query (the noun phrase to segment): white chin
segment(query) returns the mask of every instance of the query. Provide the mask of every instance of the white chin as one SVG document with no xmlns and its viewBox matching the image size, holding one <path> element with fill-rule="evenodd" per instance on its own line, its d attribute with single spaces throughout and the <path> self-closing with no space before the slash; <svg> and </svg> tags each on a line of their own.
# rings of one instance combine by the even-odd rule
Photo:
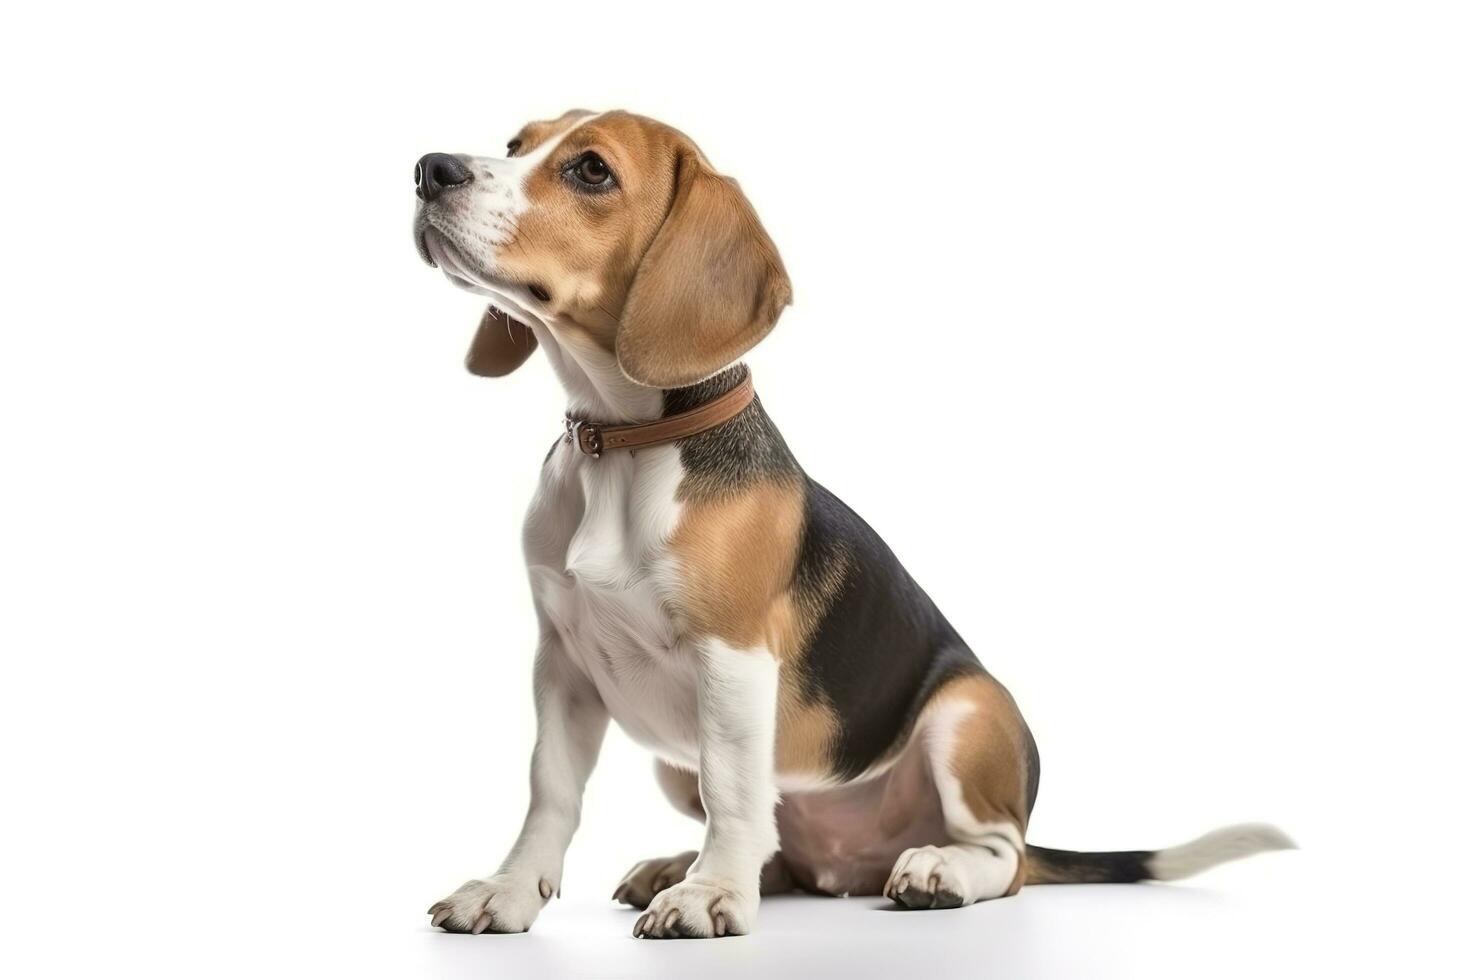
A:
<svg viewBox="0 0 1470 980">
<path fill-rule="evenodd" d="M 472 270 L 455 247 L 447 243 L 437 231 L 430 229 L 425 236 L 425 244 L 436 265 L 455 286 L 488 299 L 497 307 L 514 318 L 527 325 L 543 323 L 540 317 L 526 309 L 509 289 Z"/>
<path fill-rule="evenodd" d="M 453 281 L 470 285 L 482 284 L 482 279 L 470 270 L 469 264 L 462 257 L 458 250 L 448 243 L 441 234 L 431 228 L 424 233 L 424 244 L 435 264 Z"/>
</svg>

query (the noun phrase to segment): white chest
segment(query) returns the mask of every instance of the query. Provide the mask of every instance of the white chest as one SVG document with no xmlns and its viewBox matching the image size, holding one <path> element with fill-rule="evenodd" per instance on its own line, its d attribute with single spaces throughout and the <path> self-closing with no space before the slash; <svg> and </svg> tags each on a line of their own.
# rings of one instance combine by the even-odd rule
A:
<svg viewBox="0 0 1470 980">
<path fill-rule="evenodd" d="M 668 447 L 605 454 L 601 459 L 587 458 L 563 442 L 552 454 L 525 526 L 526 553 L 533 592 L 547 623 L 555 630 L 564 653 L 592 680 L 613 717 L 631 737 L 668 759 L 693 765 L 697 760 L 694 660 L 669 609 L 677 571 L 666 545 L 680 517 L 675 493 L 683 473 L 676 448 Z"/>
</svg>

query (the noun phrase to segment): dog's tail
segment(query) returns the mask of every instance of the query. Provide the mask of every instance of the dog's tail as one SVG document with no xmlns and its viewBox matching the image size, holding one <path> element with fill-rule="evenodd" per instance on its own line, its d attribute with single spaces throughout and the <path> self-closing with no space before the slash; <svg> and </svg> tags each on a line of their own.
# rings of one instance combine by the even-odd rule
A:
<svg viewBox="0 0 1470 980">
<path fill-rule="evenodd" d="M 1027 865 L 1025 884 L 1128 883 L 1144 880 L 1173 880 L 1191 876 L 1216 865 L 1262 852 L 1296 848 L 1294 842 L 1278 828 L 1268 824 L 1241 824 L 1218 829 L 1185 844 L 1153 851 L 1078 852 L 1026 845 Z"/>
</svg>

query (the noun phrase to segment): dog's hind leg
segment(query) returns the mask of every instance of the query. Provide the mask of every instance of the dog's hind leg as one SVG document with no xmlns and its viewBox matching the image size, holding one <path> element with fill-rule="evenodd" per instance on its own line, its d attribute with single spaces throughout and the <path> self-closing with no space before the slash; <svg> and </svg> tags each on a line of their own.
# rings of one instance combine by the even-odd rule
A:
<svg viewBox="0 0 1470 980">
<path fill-rule="evenodd" d="M 1009 693 L 988 675 L 978 672 L 957 678 L 938 691 L 922 714 L 913 736 L 921 741 L 943 813 L 947 842 L 906 849 L 898 856 L 882 893 L 900 905 L 915 909 L 952 908 L 1016 893 L 1025 879 L 1024 832 L 1034 794 L 1035 748 Z"/>
</svg>

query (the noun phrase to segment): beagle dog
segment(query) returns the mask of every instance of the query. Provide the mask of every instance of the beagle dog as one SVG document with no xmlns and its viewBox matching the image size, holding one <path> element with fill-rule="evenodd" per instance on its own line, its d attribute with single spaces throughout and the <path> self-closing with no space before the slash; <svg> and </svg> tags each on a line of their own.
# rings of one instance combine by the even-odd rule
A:
<svg viewBox="0 0 1470 980">
<path fill-rule="evenodd" d="M 510 373 L 541 348 L 567 392 L 567 424 L 545 458 L 522 536 L 540 636 L 533 671 L 538 734 L 531 762 L 531 801 L 520 835 L 495 874 L 468 882 L 428 910 L 435 927 L 474 934 L 524 932 L 561 886 L 564 854 L 579 821 L 582 795 L 610 718 L 655 755 L 656 781 L 674 807 L 705 824 L 701 850 L 640 862 L 617 886 L 613 899 L 644 910 L 633 930 L 636 937 L 719 937 L 750 932 L 761 895 L 794 889 L 830 895 L 880 895 L 913 909 L 950 908 L 1015 894 L 1025 884 L 1176 879 L 1229 859 L 1292 845 L 1266 824 L 1231 827 L 1165 850 L 1085 853 L 1037 847 L 1024 840 L 1040 777 L 1037 747 L 1011 695 L 986 669 L 874 530 L 802 469 L 755 396 L 742 357 L 773 328 L 792 295 L 782 258 L 735 181 L 720 175 L 689 138 L 667 125 L 625 112 L 573 112 L 520 129 L 501 158 L 433 153 L 417 163 L 414 237 L 420 256 L 457 286 L 490 300 L 466 357 L 469 371 L 489 378 Z"/>
</svg>

